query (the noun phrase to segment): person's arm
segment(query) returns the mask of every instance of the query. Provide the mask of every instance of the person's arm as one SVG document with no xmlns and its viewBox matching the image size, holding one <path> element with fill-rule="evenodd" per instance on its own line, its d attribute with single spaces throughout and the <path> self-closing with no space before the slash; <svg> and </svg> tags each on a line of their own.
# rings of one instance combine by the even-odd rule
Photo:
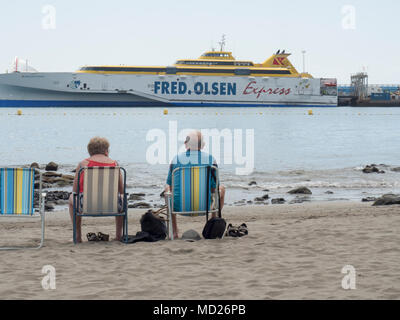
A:
<svg viewBox="0 0 400 320">
<path fill-rule="evenodd" d="M 172 163 L 169 167 L 168 178 L 167 176 L 166 186 L 164 191 L 167 193 L 167 192 L 171 192 L 172 190 L 171 185 L 172 187 L 172 173 L 174 169 L 174 165 Z"/>
<path fill-rule="evenodd" d="M 213 194 L 216 190 L 216 183 L 217 185 L 216 176 L 216 171 L 212 169 L 210 169 L 214 172 L 214 176 L 212 173 L 211 178 L 211 191 Z M 213 156 L 211 159 L 212 166 L 218 168 L 218 165 L 215 158 Z"/>
<path fill-rule="evenodd" d="M 88 164 L 88 162 L 87 161 L 83 161 L 79 163 L 76 169 L 75 174 L 73 185 L 73 192 L 76 193 L 77 193 L 78 189 L 78 178 L 80 170 Z"/>
<path fill-rule="evenodd" d="M 119 194 L 123 195 L 124 193 L 124 182 L 123 177 L 120 169 L 119 174 L 119 184 L 118 188 L 119 190 Z M 116 167 L 119 167 L 119 165 L 117 161 L 115 161 Z"/>
</svg>

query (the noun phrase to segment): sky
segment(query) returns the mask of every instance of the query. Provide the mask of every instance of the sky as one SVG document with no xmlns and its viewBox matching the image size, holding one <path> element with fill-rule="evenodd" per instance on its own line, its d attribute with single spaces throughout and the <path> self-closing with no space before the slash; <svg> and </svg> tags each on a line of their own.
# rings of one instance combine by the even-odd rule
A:
<svg viewBox="0 0 400 320">
<path fill-rule="evenodd" d="M 305 57 L 306 71 L 317 77 L 336 77 L 341 84 L 350 83 L 350 74 L 362 71 L 369 72 L 369 83 L 384 84 L 400 84 L 400 65 L 398 61 L 400 49 L 399 33 L 400 27 L 399 15 L 400 1 L 396 0 L 301 0 L 229 0 L 203 0 L 199 1 L 185 0 L 152 1 L 120 0 L 79 0 L 12 0 L 0 0 L 0 73 L 9 70 L 15 57 L 28 60 L 30 65 L 41 72 L 72 72 L 85 65 L 172 65 L 176 60 L 186 58 L 197 58 L 204 52 L 218 46 L 222 34 L 226 34 L 226 49 L 232 51 L 235 58 L 249 60 L 259 63 L 264 61 L 280 48 L 292 53 L 291 61 L 299 71 L 303 70 L 303 50 L 307 51 Z"/>
</svg>

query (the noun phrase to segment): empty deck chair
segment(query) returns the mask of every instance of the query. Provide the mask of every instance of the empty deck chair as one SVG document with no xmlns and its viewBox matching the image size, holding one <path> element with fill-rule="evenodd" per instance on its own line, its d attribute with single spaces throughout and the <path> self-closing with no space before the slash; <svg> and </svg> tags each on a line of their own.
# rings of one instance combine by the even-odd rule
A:
<svg viewBox="0 0 400 320">
<path fill-rule="evenodd" d="M 205 215 L 208 222 L 209 213 L 214 214 L 218 213 L 221 217 L 219 190 L 219 177 L 218 168 L 214 166 L 198 166 L 196 167 L 182 167 L 175 169 L 172 173 L 172 178 L 171 193 L 166 193 L 168 232 L 169 239 L 174 240 L 172 225 L 172 215 L 176 214 L 184 216 L 196 217 Z M 215 186 L 215 191 L 213 192 Z"/>
<path fill-rule="evenodd" d="M 0 168 L 0 218 L 35 218 L 40 217 L 41 221 L 41 240 L 39 246 L 23 247 L 1 247 L 0 250 L 33 249 L 41 249 L 44 243 L 45 223 L 45 216 L 44 205 L 45 195 L 42 191 L 42 175 L 38 170 L 34 169 L 10 168 Z M 35 176 L 35 172 L 39 173 L 40 180 L 39 183 L 39 206 L 38 210 L 34 210 L 34 198 Z"/>
<path fill-rule="evenodd" d="M 77 192 L 73 194 L 73 239 L 75 244 L 77 243 L 76 234 L 76 217 L 91 217 L 124 216 L 123 231 L 123 240 L 128 233 L 128 212 L 127 205 L 126 182 L 126 169 L 119 167 L 86 167 L 79 170 L 78 178 L 78 186 L 82 178 L 84 182 L 83 187 L 83 193 L 80 193 L 79 187 Z M 123 188 L 122 201 L 120 201 L 119 190 L 119 180 L 122 171 L 123 173 Z"/>
</svg>

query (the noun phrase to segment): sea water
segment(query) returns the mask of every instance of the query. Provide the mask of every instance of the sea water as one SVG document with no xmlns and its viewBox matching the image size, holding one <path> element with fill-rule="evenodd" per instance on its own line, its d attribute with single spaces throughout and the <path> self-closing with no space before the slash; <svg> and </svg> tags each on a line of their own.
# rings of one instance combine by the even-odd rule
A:
<svg viewBox="0 0 400 320">
<path fill-rule="evenodd" d="M 60 164 L 62 171 L 69 172 L 75 168 L 78 162 L 88 157 L 87 150 L 88 141 L 95 136 L 106 137 L 110 142 L 110 156 L 127 169 L 129 192 L 146 192 L 146 200 L 157 202 L 167 176 L 170 149 L 175 142 L 179 148 L 184 143 L 170 138 L 171 129 L 175 126 L 178 133 L 184 129 L 212 129 L 242 132 L 243 155 L 250 149 L 246 142 L 246 130 L 254 130 L 254 168 L 249 175 L 237 175 L 236 170 L 243 166 L 223 157 L 226 142 L 222 141 L 219 164 L 221 180 L 228 190 L 227 195 L 228 205 L 242 200 L 250 201 L 267 193 L 273 198 L 283 197 L 290 202 L 297 199 L 287 194 L 289 190 L 304 185 L 312 190 L 313 195 L 302 200 L 360 200 L 365 197 L 400 192 L 400 173 L 391 170 L 400 166 L 400 108 L 315 108 L 310 116 L 308 108 L 169 108 L 167 112 L 162 108 L 45 108 L 21 109 L 23 115 L 17 116 L 17 109 L 0 109 L 0 123 L 1 147 L 0 166 L 26 165 L 35 162 L 45 164 L 51 161 Z M 166 156 L 164 163 L 150 164 L 146 154 L 153 142 L 148 139 L 150 130 L 166 133 Z M 385 174 L 366 174 L 361 171 L 365 166 L 373 163 L 380 165 Z M 257 185 L 249 186 L 250 181 L 255 181 Z"/>
</svg>

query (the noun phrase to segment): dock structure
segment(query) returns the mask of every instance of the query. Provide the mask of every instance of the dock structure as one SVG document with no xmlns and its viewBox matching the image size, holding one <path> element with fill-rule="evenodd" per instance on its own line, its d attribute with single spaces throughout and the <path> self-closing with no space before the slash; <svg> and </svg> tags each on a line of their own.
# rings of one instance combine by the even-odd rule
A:
<svg viewBox="0 0 400 320">
<path fill-rule="evenodd" d="M 363 72 L 351 75 L 351 85 L 342 85 L 338 87 L 339 97 L 339 106 L 366 106 L 364 107 L 373 106 L 400 106 L 400 85 L 369 85 L 368 73 Z"/>
</svg>

